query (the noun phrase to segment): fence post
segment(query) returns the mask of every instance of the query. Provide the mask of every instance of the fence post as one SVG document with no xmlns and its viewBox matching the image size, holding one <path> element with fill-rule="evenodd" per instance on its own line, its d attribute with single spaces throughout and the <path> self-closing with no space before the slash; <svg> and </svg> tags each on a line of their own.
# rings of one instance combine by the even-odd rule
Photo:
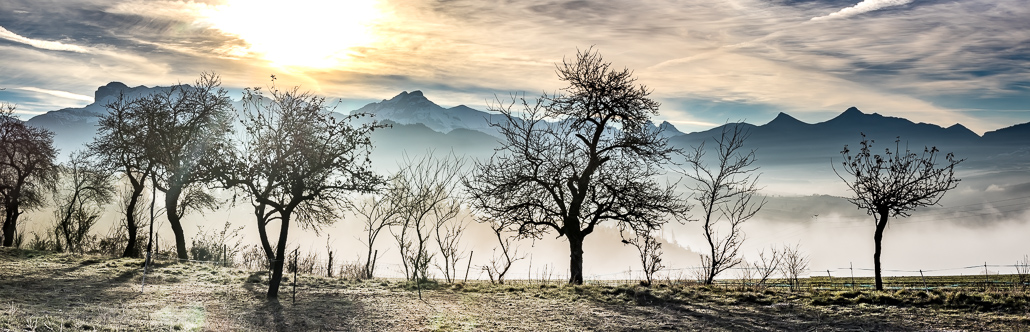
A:
<svg viewBox="0 0 1030 332">
<path fill-rule="evenodd" d="M 849 269 L 851 273 L 851 283 L 853 291 L 854 291 L 856 287 L 855 282 L 853 270 L 853 262 L 849 262 Z"/>
<path fill-rule="evenodd" d="M 989 278 L 989 273 L 987 269 L 987 262 L 984 263 L 985 273 L 985 281 L 984 290 L 986 291 L 988 288 L 990 283 Z"/>
<path fill-rule="evenodd" d="M 226 244 L 223 244 L 223 267 L 228 267 L 227 246 Z"/>
<path fill-rule="evenodd" d="M 924 288 L 924 290 L 928 290 L 928 288 L 926 282 L 925 277 L 922 270 L 921 269 L 919 270 L 922 281 Z"/>
<path fill-rule="evenodd" d="M 294 273 L 292 301 L 295 305 L 296 297 L 296 287 L 298 282 L 297 277 L 299 268 L 298 259 L 298 254 L 299 248 L 295 248 L 294 259 Z"/>
<path fill-rule="evenodd" d="M 474 251 L 470 251 L 470 254 L 468 263 L 465 276 L 463 283 L 467 283 L 467 279 L 469 272 L 471 264 L 472 257 L 474 253 Z"/>
</svg>

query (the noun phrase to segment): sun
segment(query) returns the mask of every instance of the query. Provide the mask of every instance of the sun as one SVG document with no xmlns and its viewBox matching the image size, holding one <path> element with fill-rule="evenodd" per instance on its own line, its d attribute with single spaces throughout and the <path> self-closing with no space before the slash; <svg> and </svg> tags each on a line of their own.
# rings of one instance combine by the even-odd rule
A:
<svg viewBox="0 0 1030 332">
<path fill-rule="evenodd" d="M 273 66 L 280 67 L 320 69 L 336 67 L 348 59 L 352 48 L 370 45 L 376 41 L 374 26 L 383 16 L 378 0 L 355 0 L 333 1 L 305 0 L 280 1 L 276 0 L 228 0 L 225 4 L 207 8 L 202 15 L 211 27 L 239 37 L 249 45 L 246 49 L 231 51 L 236 54 L 249 54 L 268 61 Z"/>
</svg>

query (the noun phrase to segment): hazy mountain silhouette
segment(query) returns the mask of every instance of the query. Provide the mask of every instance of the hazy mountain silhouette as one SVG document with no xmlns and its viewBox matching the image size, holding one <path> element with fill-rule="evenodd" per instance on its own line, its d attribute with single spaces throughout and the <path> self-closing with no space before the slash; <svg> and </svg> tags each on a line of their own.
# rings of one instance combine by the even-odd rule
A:
<svg viewBox="0 0 1030 332">
<path fill-rule="evenodd" d="M 907 119 L 864 113 L 855 107 L 851 107 L 832 119 L 814 124 L 805 123 L 785 113 L 781 113 L 769 123 L 758 126 L 746 123 L 731 123 L 708 130 L 675 137 L 671 139 L 672 144 L 682 147 L 695 146 L 706 140 L 710 142 L 721 133 L 724 127 L 742 126 L 752 134 L 745 145 L 756 150 L 761 164 L 795 164 L 828 163 L 831 158 L 840 156 L 840 152 L 846 144 L 852 149 L 856 149 L 864 134 L 874 142 L 875 153 L 879 153 L 884 149 L 895 146 L 895 141 L 900 137 L 902 151 L 906 148 L 919 153 L 926 147 L 936 147 L 945 153 L 953 152 L 960 158 L 972 157 L 970 161 L 983 159 L 1001 153 L 1011 152 L 1013 144 L 1025 146 L 1029 142 L 1030 125 L 1019 125 L 987 133 L 983 138 L 960 124 L 945 127 L 924 123 L 915 123 Z"/>
<path fill-rule="evenodd" d="M 376 120 L 388 120 L 400 124 L 421 124 L 437 132 L 446 133 L 456 129 L 467 129 L 479 131 L 493 135 L 497 135 L 497 130 L 489 126 L 489 122 L 498 122 L 502 120 L 503 116 L 473 109 L 464 105 L 448 108 L 444 108 L 427 99 L 420 90 L 409 92 L 402 92 L 391 99 L 369 104 L 350 113 L 366 113 L 373 114 Z"/>
<path fill-rule="evenodd" d="M 756 149 L 760 166 L 795 165 L 800 166 L 825 165 L 833 158 L 839 158 L 839 153 L 846 144 L 853 148 L 857 146 L 863 133 L 873 140 L 877 151 L 892 145 L 897 136 L 913 151 L 921 151 L 924 146 L 935 146 L 945 152 L 953 152 L 960 158 L 968 158 L 967 167 L 1012 168 L 1030 164 L 1030 122 L 988 132 L 982 138 L 960 124 L 944 127 L 923 123 L 916 123 L 903 118 L 864 113 L 857 108 L 852 107 L 830 120 L 809 125 L 783 112 L 767 124 L 730 123 L 709 130 L 684 134 L 666 121 L 654 127 L 661 128 L 674 146 L 687 149 L 718 136 L 724 126 L 744 126 L 751 134 L 746 147 Z M 384 155 L 399 155 L 399 151 L 406 150 L 410 153 L 420 153 L 425 149 L 453 150 L 457 153 L 473 156 L 488 156 L 496 145 L 499 132 L 488 123 L 503 121 L 503 115 L 476 110 L 463 105 L 448 108 L 440 107 L 418 90 L 410 92 L 402 92 L 394 97 L 370 104 L 353 111 L 373 114 L 372 119 L 395 124 L 392 128 L 377 131 L 374 136 L 378 148 L 385 149 Z M 165 91 L 171 87 L 130 87 L 118 81 L 97 88 L 95 102 L 81 108 L 68 108 L 39 115 L 28 120 L 28 124 L 49 129 L 56 133 L 55 142 L 63 154 L 80 148 L 95 135 L 97 119 L 108 110 L 103 106 L 122 93 L 129 97 Z"/>
</svg>

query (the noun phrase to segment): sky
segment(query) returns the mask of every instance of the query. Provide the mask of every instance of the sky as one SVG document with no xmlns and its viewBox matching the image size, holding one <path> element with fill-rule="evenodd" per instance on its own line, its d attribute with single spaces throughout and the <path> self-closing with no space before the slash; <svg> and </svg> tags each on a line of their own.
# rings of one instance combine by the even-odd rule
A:
<svg viewBox="0 0 1030 332">
<path fill-rule="evenodd" d="M 428 98 L 444 106 L 467 105 L 480 110 L 515 91 L 531 96 L 556 91 L 563 86 L 554 73 L 556 64 L 591 46 L 616 67 L 629 67 L 662 105 L 657 120 L 669 121 L 685 132 L 703 130 L 731 120 L 763 124 L 783 111 L 809 123 L 825 121 L 854 105 L 866 113 L 877 113 L 945 126 L 960 123 L 979 133 L 1030 121 L 1030 8 L 1024 0 L 641 0 L 637 1 L 481 0 L 354 0 L 346 1 L 174 0 L 0 0 L 0 101 L 16 104 L 22 118 L 66 107 L 80 107 L 92 102 L 95 89 L 109 82 L 153 86 L 192 82 L 203 72 L 216 72 L 230 90 L 267 85 L 272 74 L 280 85 L 297 85 L 327 97 L 344 99 L 343 108 L 357 109 L 364 103 L 387 99 L 403 91 L 422 90 Z"/>
</svg>

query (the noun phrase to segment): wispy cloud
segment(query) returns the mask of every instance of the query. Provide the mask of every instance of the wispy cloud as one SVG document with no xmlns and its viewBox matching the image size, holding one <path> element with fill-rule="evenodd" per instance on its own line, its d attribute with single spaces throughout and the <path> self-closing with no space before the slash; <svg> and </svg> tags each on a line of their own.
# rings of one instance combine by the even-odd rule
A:
<svg viewBox="0 0 1030 332">
<path fill-rule="evenodd" d="M 814 17 L 810 20 L 814 21 L 830 19 L 841 19 L 881 9 L 889 7 L 904 5 L 913 2 L 913 0 L 864 0 L 853 6 L 845 8 L 833 13 L 823 16 Z"/>
<path fill-rule="evenodd" d="M 29 91 L 68 99 L 91 102 L 95 101 L 93 97 L 64 91 L 44 89 L 35 87 L 19 87 L 14 89 Z"/>
<path fill-rule="evenodd" d="M 53 41 L 42 40 L 29 38 L 19 35 L 1 26 L 0 27 L 0 38 L 15 42 L 24 44 L 41 49 L 59 51 L 66 51 L 82 53 L 88 53 L 87 49 L 80 46 Z"/>
</svg>

